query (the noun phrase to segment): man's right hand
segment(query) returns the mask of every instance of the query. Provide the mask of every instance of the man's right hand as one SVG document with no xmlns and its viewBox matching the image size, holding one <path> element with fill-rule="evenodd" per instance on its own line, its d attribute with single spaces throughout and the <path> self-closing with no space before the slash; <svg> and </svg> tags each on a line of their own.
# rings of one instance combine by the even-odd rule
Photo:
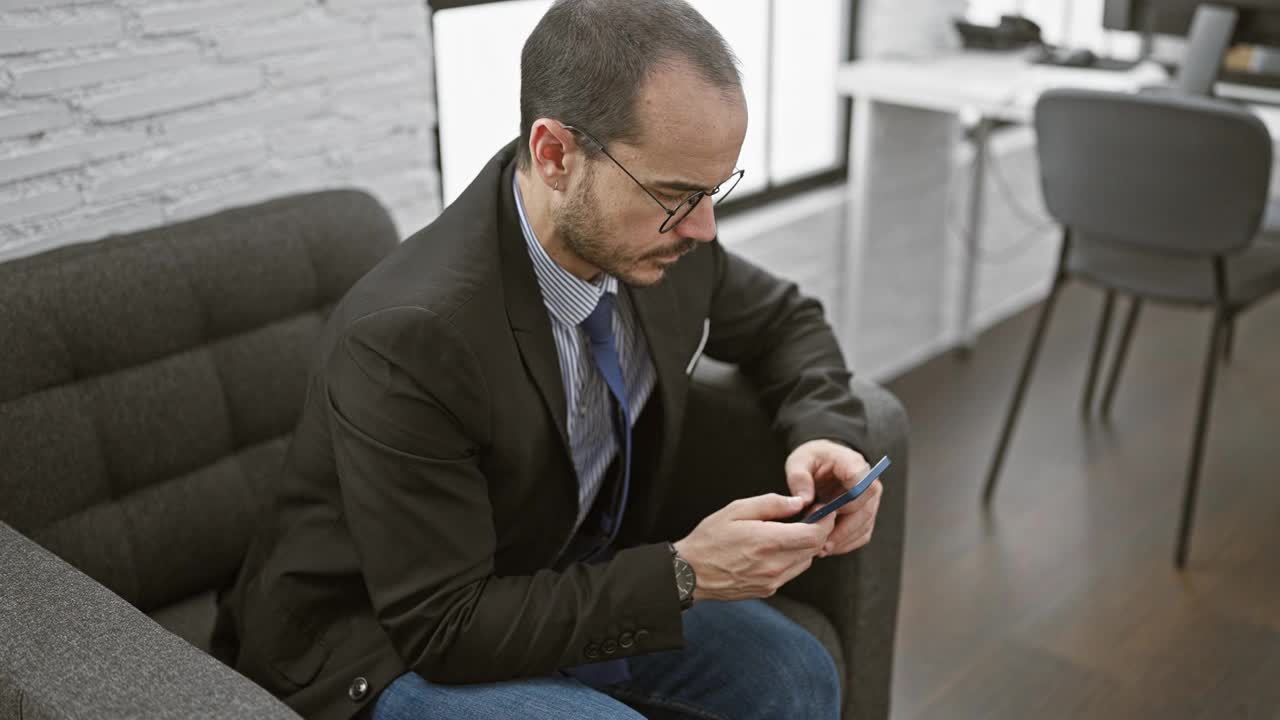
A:
<svg viewBox="0 0 1280 720">
<path fill-rule="evenodd" d="M 772 522 L 791 518 L 805 509 L 800 498 L 773 494 L 738 499 L 704 519 L 688 536 L 674 544 L 678 553 L 693 567 L 697 579 L 694 601 L 711 599 L 726 601 L 770 597 L 784 584 L 809 568 L 835 526 L 836 512 L 813 524 Z"/>
</svg>

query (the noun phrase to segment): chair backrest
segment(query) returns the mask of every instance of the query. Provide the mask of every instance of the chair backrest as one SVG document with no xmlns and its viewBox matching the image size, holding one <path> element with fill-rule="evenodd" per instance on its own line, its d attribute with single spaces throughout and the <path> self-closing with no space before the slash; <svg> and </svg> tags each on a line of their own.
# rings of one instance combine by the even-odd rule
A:
<svg viewBox="0 0 1280 720">
<path fill-rule="evenodd" d="M 397 232 L 385 210 L 370 196 L 357 191 L 328 191 L 291 197 L 0 264 L 0 519 L 43 545 L 146 612 L 160 611 L 229 583 L 243 559 L 258 511 L 256 487 L 280 470 L 284 449 L 301 407 L 312 349 L 328 313 L 349 287 L 397 244 Z M 207 634 L 213 605 L 206 603 L 200 632 Z"/>
<path fill-rule="evenodd" d="M 1046 91 L 1035 107 L 1035 123 L 1043 195 L 1050 213 L 1062 224 L 1098 240 L 1124 243 L 1152 251 L 1203 256 L 1231 253 L 1249 246 L 1258 230 L 1267 200 L 1273 145 L 1265 125 L 1247 109 L 1226 101 L 1178 95 L 1113 93 L 1072 89 Z"/>
<path fill-rule="evenodd" d="M 1186 48 L 1178 70 L 1176 81 L 1179 91 L 1193 95 L 1212 95 L 1223 62 L 1224 56 L 1233 35 L 1239 12 L 1234 8 L 1206 3 L 1197 6 L 1189 33 Z"/>
</svg>

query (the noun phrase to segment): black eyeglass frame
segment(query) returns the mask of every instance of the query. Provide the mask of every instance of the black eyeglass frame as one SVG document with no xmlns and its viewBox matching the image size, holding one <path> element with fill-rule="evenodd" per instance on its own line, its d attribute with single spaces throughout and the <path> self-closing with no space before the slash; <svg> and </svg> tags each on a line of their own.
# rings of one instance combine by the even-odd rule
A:
<svg viewBox="0 0 1280 720">
<path fill-rule="evenodd" d="M 605 146 L 588 132 L 572 125 L 562 124 L 565 129 L 585 137 L 593 143 L 639 187 L 664 210 L 667 216 L 659 228 L 659 233 L 666 233 L 680 224 L 704 198 L 709 196 L 713 198 L 713 203 L 717 205 L 727 197 L 741 180 L 746 169 L 738 169 L 711 190 L 698 190 L 686 197 L 674 208 L 669 208 L 615 158 L 609 153 Z M 728 185 L 722 195 L 720 191 Z"/>
</svg>

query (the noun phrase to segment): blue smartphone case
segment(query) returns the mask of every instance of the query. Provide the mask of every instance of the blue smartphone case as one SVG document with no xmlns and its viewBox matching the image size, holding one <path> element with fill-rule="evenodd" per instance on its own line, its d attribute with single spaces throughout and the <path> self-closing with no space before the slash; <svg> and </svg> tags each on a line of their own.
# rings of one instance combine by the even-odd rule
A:
<svg viewBox="0 0 1280 720">
<path fill-rule="evenodd" d="M 803 522 L 812 524 L 818 522 L 826 516 L 860 496 L 891 464 L 888 457 L 884 455 L 855 486 L 804 518 Z"/>
</svg>

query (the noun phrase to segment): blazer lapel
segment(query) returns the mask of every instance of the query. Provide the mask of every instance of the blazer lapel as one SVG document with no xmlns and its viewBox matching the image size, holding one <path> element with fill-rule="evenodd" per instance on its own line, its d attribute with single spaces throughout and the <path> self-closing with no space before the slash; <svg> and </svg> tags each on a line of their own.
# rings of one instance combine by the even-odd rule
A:
<svg viewBox="0 0 1280 720">
<path fill-rule="evenodd" d="M 524 364 L 534 381 L 560 436 L 565 457 L 573 468 L 567 425 L 566 396 L 561 377 L 551 324 L 518 221 L 511 185 L 514 163 L 509 163 L 501 174 L 501 199 L 498 223 L 505 305 L 509 322 Z M 675 457 L 687 398 L 687 383 L 682 352 L 686 347 L 678 316 L 675 287 L 669 279 L 644 288 L 627 287 L 654 365 L 663 409 L 660 454 L 655 477 L 665 477 Z M 576 508 L 577 489 L 575 484 L 572 490 Z"/>
<path fill-rule="evenodd" d="M 501 248 L 504 298 L 508 319 L 524 364 L 532 377 L 558 431 L 566 458 L 572 460 L 567 427 L 566 395 L 564 390 L 550 321 L 517 218 L 511 183 L 515 163 L 510 163 L 502 173 L 499 227 L 499 244 Z M 573 493 L 576 507 L 577 490 L 575 486 Z"/>
<path fill-rule="evenodd" d="M 669 471 L 669 464 L 674 460 L 687 397 L 687 384 L 681 351 L 686 345 L 679 321 L 674 285 L 667 279 L 649 287 L 628 287 L 657 375 L 657 388 L 661 396 L 663 412 L 660 459 L 656 466 L 655 478 L 665 477 Z"/>
</svg>

